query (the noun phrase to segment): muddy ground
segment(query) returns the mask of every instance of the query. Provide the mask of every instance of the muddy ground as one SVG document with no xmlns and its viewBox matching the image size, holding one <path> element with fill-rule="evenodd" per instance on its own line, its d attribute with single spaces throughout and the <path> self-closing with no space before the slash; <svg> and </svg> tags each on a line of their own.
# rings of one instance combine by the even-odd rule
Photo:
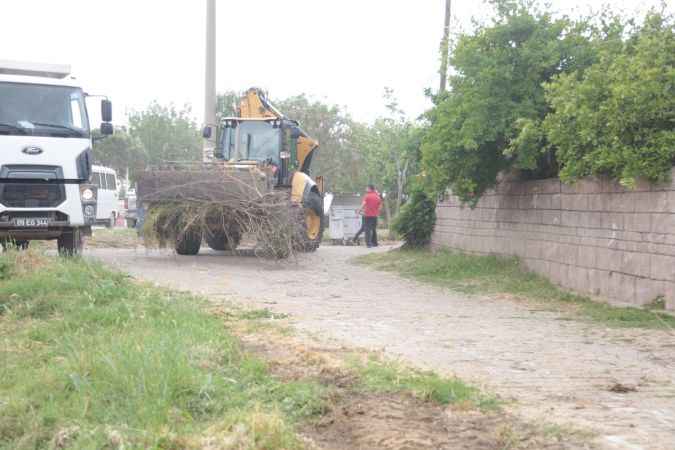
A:
<svg viewBox="0 0 675 450">
<path fill-rule="evenodd" d="M 511 299 L 463 295 L 354 265 L 350 260 L 368 250 L 356 247 L 323 247 L 316 254 L 302 256 L 296 263 L 280 264 L 205 250 L 197 257 L 179 257 L 168 251 L 137 249 L 91 248 L 87 253 L 147 281 L 206 295 L 215 302 L 230 301 L 290 315 L 294 327 L 307 341 L 359 347 L 382 352 L 416 366 L 458 376 L 497 394 L 507 402 L 508 413 L 529 424 L 554 424 L 561 430 L 593 431 L 592 445 L 608 449 L 675 449 L 675 335 L 671 332 L 647 330 L 608 329 L 598 324 L 575 320 L 550 308 Z M 396 446 L 365 444 L 342 448 L 436 448 L 400 442 Z M 344 414 L 361 416 L 359 404 L 368 400 L 356 398 L 342 409 Z M 397 399 L 391 407 L 404 417 L 411 408 Z M 362 433 L 367 434 L 375 419 L 387 424 L 386 416 L 367 421 Z M 443 423 L 430 416 L 427 420 L 434 430 Z M 448 448 L 496 448 L 476 446 L 461 447 L 457 444 Z M 628 387 L 627 392 L 616 392 L 618 387 Z"/>
</svg>

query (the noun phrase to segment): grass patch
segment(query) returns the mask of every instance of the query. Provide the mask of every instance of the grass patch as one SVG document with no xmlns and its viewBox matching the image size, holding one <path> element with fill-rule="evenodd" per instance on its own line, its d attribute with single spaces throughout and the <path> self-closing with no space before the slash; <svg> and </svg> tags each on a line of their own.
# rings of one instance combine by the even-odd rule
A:
<svg viewBox="0 0 675 450">
<path fill-rule="evenodd" d="M 95 448 L 191 449 L 210 448 L 292 449 L 301 447 L 293 431 L 296 422 L 321 412 L 323 407 L 323 389 L 318 383 L 301 381 L 285 383 L 271 377 L 264 361 L 243 352 L 220 318 L 205 311 L 203 300 L 189 295 L 137 284 L 124 275 L 78 258 L 64 259 L 46 257 L 30 252 L 0 254 L 0 450 L 50 448 L 88 449 Z"/>
<path fill-rule="evenodd" d="M 358 262 L 369 265 L 380 270 L 395 272 L 404 276 L 450 288 L 456 291 L 469 294 L 509 294 L 523 299 L 534 300 L 553 306 L 558 310 L 571 307 L 577 315 L 609 326 L 663 329 L 675 329 L 675 317 L 654 309 L 643 309 L 624 307 L 617 307 L 593 301 L 588 298 L 562 290 L 545 278 L 526 270 L 517 258 L 508 258 L 493 256 L 476 256 L 447 251 L 432 252 L 425 250 L 401 250 L 384 253 L 374 253 L 358 258 Z"/>
<path fill-rule="evenodd" d="M 136 230 L 129 228 L 114 228 L 110 229 L 104 228 L 95 228 L 91 237 L 87 239 L 87 247 L 98 248 L 134 248 L 139 245 L 141 245 L 141 240 Z"/>
<path fill-rule="evenodd" d="M 425 401 L 431 401 L 444 405 L 451 404 L 467 408 L 478 408 L 485 411 L 498 409 L 500 404 L 496 397 L 483 394 L 479 389 L 453 377 L 443 377 L 433 372 L 415 370 L 393 361 L 379 359 L 375 356 L 371 356 L 365 362 L 356 358 L 348 363 L 356 373 L 362 386 L 367 390 L 380 393 L 395 393 L 408 392 Z"/>
</svg>

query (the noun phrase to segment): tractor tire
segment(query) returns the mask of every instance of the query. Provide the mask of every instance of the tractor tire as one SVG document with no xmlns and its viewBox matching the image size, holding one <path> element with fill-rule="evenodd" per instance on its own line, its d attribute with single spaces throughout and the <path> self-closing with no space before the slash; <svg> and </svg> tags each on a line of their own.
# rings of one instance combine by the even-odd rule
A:
<svg viewBox="0 0 675 450">
<path fill-rule="evenodd" d="M 76 256 L 80 254 L 83 248 L 84 239 L 80 229 L 78 228 L 73 228 L 65 231 L 57 238 L 57 246 L 59 255 L 67 257 Z"/>
<path fill-rule="evenodd" d="M 296 251 L 309 253 L 317 250 L 321 243 L 326 225 L 326 220 L 323 211 L 323 197 L 317 192 L 312 192 L 306 202 L 304 208 L 297 208 L 296 217 L 296 222 L 297 226 L 294 238 L 294 248 Z M 316 228 L 317 224 L 314 225 L 315 229 L 310 234 L 310 215 L 314 221 L 318 220 L 318 231 Z"/>
<path fill-rule="evenodd" d="M 176 238 L 175 246 L 175 250 L 178 255 L 197 255 L 200 249 L 202 240 L 202 235 L 200 231 L 187 230 L 183 233 L 179 234 Z"/>
<path fill-rule="evenodd" d="M 227 234 L 221 231 L 215 233 L 207 231 L 205 234 L 205 239 L 207 244 L 212 250 L 221 251 L 234 251 L 238 247 L 241 240 L 241 232 L 237 230 L 236 231 L 232 231 Z"/>
</svg>

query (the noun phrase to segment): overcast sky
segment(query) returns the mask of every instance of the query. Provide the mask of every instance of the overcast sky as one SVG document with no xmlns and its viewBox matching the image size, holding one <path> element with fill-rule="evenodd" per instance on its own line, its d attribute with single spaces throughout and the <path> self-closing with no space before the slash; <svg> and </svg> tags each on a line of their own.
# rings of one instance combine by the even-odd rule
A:
<svg viewBox="0 0 675 450">
<path fill-rule="evenodd" d="M 425 87 L 438 88 L 438 51 L 441 35 L 445 0 L 217 0 L 218 90 L 243 90 L 251 86 L 264 87 L 276 98 L 302 93 L 343 106 L 357 119 L 370 121 L 382 113 L 382 94 L 385 86 L 393 88 L 403 109 L 413 118 L 429 106 L 424 96 Z M 0 16 L 0 59 L 22 60 L 71 64 L 75 75 L 84 82 L 86 91 L 110 95 L 114 103 L 116 123 L 123 123 L 126 111 L 142 108 L 155 99 L 162 103 L 191 104 L 196 120 L 201 122 L 203 115 L 204 41 L 205 0 L 3 0 Z M 555 9 L 567 13 L 582 13 L 607 3 L 633 14 L 641 14 L 651 5 L 658 5 L 660 0 L 551 0 Z M 454 0 L 453 5 L 454 29 L 469 29 L 471 16 L 486 20 L 491 9 L 478 0 Z"/>
</svg>

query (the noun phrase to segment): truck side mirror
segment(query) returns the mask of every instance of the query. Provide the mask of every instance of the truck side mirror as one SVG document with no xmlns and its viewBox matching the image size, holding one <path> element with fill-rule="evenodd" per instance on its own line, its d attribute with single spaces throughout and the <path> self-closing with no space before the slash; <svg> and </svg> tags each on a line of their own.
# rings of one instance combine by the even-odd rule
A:
<svg viewBox="0 0 675 450">
<path fill-rule="evenodd" d="M 115 132 L 114 131 L 113 125 L 109 122 L 103 122 L 100 127 L 100 131 L 102 135 L 107 136 L 111 135 Z"/>
<path fill-rule="evenodd" d="M 212 136 L 212 127 L 210 126 L 205 126 L 202 131 L 202 137 L 205 139 L 210 139 Z"/>
<path fill-rule="evenodd" d="M 105 122 L 111 122 L 112 120 L 112 102 L 106 99 L 105 99 L 101 101 L 101 113 L 102 121 Z"/>
</svg>

